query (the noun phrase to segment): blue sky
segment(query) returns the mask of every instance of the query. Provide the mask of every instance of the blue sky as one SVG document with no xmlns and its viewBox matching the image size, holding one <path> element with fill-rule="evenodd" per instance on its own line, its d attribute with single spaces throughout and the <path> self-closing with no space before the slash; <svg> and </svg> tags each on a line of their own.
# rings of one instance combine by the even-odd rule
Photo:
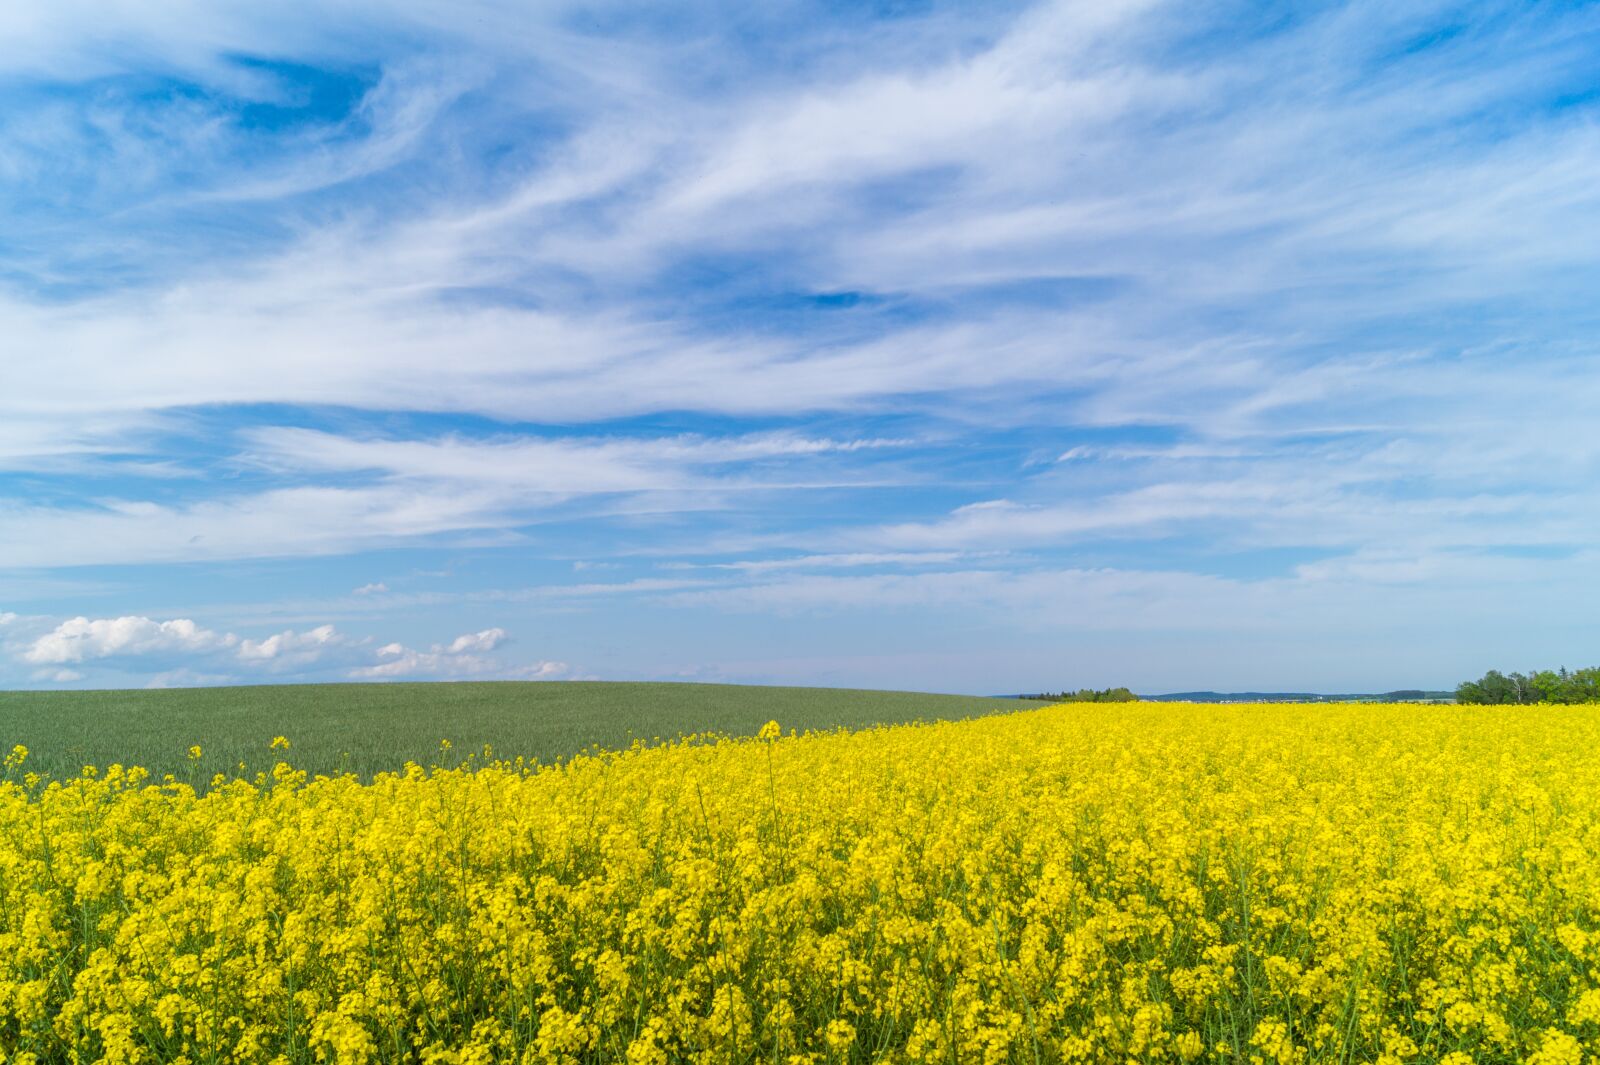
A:
<svg viewBox="0 0 1600 1065">
<path fill-rule="evenodd" d="M 304 680 L 501 677 L 721 680 L 999 692 L 1086 685 L 1351 690 L 1447 685 L 1486 669 L 1600 662 L 1600 418 L 1600 7 L 1573 4 L 806 4 L 562 5 L 489 0 L 63 1 L 0 13 L 0 687 L 87 687 Z"/>
</svg>

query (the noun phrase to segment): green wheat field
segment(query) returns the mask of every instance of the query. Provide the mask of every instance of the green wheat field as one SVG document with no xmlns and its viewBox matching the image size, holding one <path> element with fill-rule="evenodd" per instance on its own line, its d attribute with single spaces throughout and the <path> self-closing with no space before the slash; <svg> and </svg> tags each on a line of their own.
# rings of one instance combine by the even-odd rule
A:
<svg viewBox="0 0 1600 1065">
<path fill-rule="evenodd" d="M 701 731 L 750 736 L 772 718 L 798 731 L 969 717 L 1039 705 L 1024 701 L 889 691 L 680 683 L 576 682 L 469 682 L 263 686 L 148 691 L 0 692 L 0 742 L 7 751 L 18 743 L 29 749 L 28 768 L 57 780 L 78 775 L 85 765 L 125 764 L 203 782 L 216 772 L 235 774 L 241 762 L 252 771 L 272 766 L 283 754 L 268 748 L 277 735 L 289 738 L 294 765 L 313 774 L 348 770 L 366 777 L 414 761 L 425 764 L 441 761 L 441 740 L 452 744 L 444 760 L 454 761 L 489 744 L 498 756 L 554 761 L 595 745 L 610 750 Z M 187 754 L 193 745 L 202 748 L 197 762 Z"/>
</svg>

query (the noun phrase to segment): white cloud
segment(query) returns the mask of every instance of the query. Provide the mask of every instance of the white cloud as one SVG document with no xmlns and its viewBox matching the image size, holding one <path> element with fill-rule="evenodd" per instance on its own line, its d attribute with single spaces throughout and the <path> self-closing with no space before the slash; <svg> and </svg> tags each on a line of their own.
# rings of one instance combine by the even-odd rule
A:
<svg viewBox="0 0 1600 1065">
<path fill-rule="evenodd" d="M 237 682 L 239 678 L 233 675 L 218 673 L 209 673 L 188 668 L 180 668 L 164 671 L 151 676 L 144 686 L 148 689 L 161 689 L 195 687 L 210 687 L 226 685 Z"/>
<path fill-rule="evenodd" d="M 390 590 L 387 585 L 381 582 L 372 582 L 353 589 L 352 594 L 358 596 L 370 596 L 387 594 Z"/>
<path fill-rule="evenodd" d="M 237 658 L 241 663 L 262 665 L 280 671 L 304 668 L 324 661 L 332 652 L 357 647 L 367 642 L 353 639 L 337 631 L 334 626 L 325 624 L 303 632 L 287 630 L 258 641 L 247 639 L 240 640 L 237 650 Z"/>
<path fill-rule="evenodd" d="M 521 601 L 577 599 L 668 592 L 703 586 L 704 582 L 696 580 L 665 578 L 637 578 L 627 581 L 590 583 L 566 585 L 545 585 L 515 590 L 498 594 L 492 597 Z"/>
<path fill-rule="evenodd" d="M 670 563 L 663 566 L 669 569 L 695 569 L 728 570 L 757 574 L 771 571 L 896 566 L 931 566 L 946 565 L 968 557 L 966 553 L 950 551 L 903 552 L 856 552 L 807 555 L 770 559 L 742 560 L 700 564 Z"/>
<path fill-rule="evenodd" d="M 567 663 L 555 661 L 540 661 L 530 665 L 513 668 L 508 675 L 511 679 L 538 680 L 577 679 L 599 679 L 591 676 L 581 676 L 573 674 Z"/>
<path fill-rule="evenodd" d="M 274 429 L 251 432 L 248 461 L 299 479 L 325 474 L 371 474 L 371 484 L 292 487 L 177 504 L 110 498 L 80 500 L 69 507 L 0 502 L 0 553 L 12 566 L 35 567 L 335 554 L 444 534 L 507 530 L 538 520 L 566 502 L 588 500 L 597 513 L 617 513 L 612 497 L 644 499 L 642 506 L 654 512 L 690 512 L 725 507 L 730 493 L 862 488 L 904 478 L 903 474 L 874 475 L 858 468 L 818 465 L 830 457 L 893 451 L 907 442 L 899 439 L 809 437 L 791 433 L 761 433 L 722 438 L 693 435 L 647 438 L 362 439 L 306 430 Z M 382 594 L 376 583 L 357 590 L 356 595 Z M 760 475 L 743 472 L 747 463 L 761 463 Z"/>
<path fill-rule="evenodd" d="M 449 644 L 444 653 L 450 655 L 459 655 L 467 653 L 490 653 L 506 639 L 505 630 L 498 628 L 492 628 L 477 633 L 461 635 Z"/>
<path fill-rule="evenodd" d="M 1235 640 L 1249 634 L 1278 641 L 1323 641 L 1353 632 L 1409 635 L 1428 625 L 1454 633 L 1468 633 L 1475 645 L 1491 646 L 1502 628 L 1508 594 L 1554 612 L 1570 592 L 1569 580 L 1600 580 L 1600 554 L 1586 551 L 1553 568 L 1545 560 L 1462 550 L 1419 554 L 1354 555 L 1305 564 L 1288 576 L 1234 577 L 1169 570 L 1037 567 L 1025 570 L 968 570 L 854 575 L 795 574 L 741 585 L 674 593 L 666 601 L 681 607 L 788 616 L 850 614 L 909 616 L 950 609 L 986 629 L 1050 633 L 1064 641 L 1083 634 L 1129 633 L 1168 639 L 1188 632 L 1212 640 Z"/>
<path fill-rule="evenodd" d="M 1246 594 L 1246 583 L 1197 574 L 1099 569 L 1039 569 L 1024 571 L 966 569 L 866 575 L 795 575 L 738 586 L 677 593 L 670 601 L 686 606 L 704 605 L 736 611 L 772 611 L 782 614 L 871 610 L 895 612 L 928 607 L 984 608 L 990 618 L 996 613 L 1020 619 L 1037 610 L 1041 627 L 1168 626 L 1181 623 L 1181 617 L 1204 617 L 1209 625 L 1218 622 L 1214 616 L 1180 613 L 1180 608 Z M 1239 625 L 1257 624 L 1248 611 L 1240 611 Z"/>
<path fill-rule="evenodd" d="M 759 433 L 722 438 L 686 434 L 669 437 L 529 437 L 476 440 L 452 437 L 429 440 L 361 439 L 302 429 L 265 429 L 250 433 L 252 460 L 264 465 L 298 471 L 372 471 L 407 480 L 509 486 L 524 492 L 565 496 L 627 492 L 785 487 L 783 480 L 772 482 L 719 475 L 716 480 L 708 479 L 708 470 L 754 461 L 846 454 L 903 447 L 912 441 L 878 438 L 837 440 L 786 433 Z"/>
<path fill-rule="evenodd" d="M 238 637 L 204 629 L 188 618 L 161 622 L 145 617 L 132 616 L 93 620 L 81 616 L 61 623 L 51 632 L 37 639 L 20 654 L 23 661 L 35 664 L 75 663 L 112 657 L 160 654 L 205 654 L 239 645 Z"/>
<path fill-rule="evenodd" d="M 160 417 L 144 412 L 111 413 L 90 423 L 76 422 L 44 414 L 11 416 L 0 422 L 0 468 L 71 470 L 87 468 L 92 460 L 139 452 L 142 439 L 161 424 Z M 159 476 L 165 471 L 157 464 L 136 465 L 135 472 L 147 476 Z"/>
<path fill-rule="evenodd" d="M 496 627 L 475 633 L 463 634 L 447 644 L 436 644 L 426 651 L 414 649 L 396 642 L 381 647 L 375 652 L 376 664 L 351 669 L 349 676 L 354 679 L 389 680 L 410 677 L 445 679 L 471 677 L 513 679 L 553 679 L 570 674 L 567 665 L 560 662 L 542 661 L 527 665 L 509 665 L 490 656 L 506 639 L 505 631 Z"/>
<path fill-rule="evenodd" d="M 86 501 L 74 507 L 0 504 L 0 554 L 12 565 L 25 568 L 82 565 L 112 562 L 147 563 L 342 553 L 407 538 L 468 530 L 505 527 L 513 523 L 504 495 L 468 490 L 457 492 L 403 485 L 379 485 L 365 488 L 305 487 L 272 490 L 242 497 L 171 504 L 121 500 Z"/>
<path fill-rule="evenodd" d="M 160 621 L 142 616 L 95 619 L 80 616 L 63 622 L 14 649 L 17 660 L 34 665 L 78 664 L 110 662 L 121 668 L 138 668 L 140 662 L 199 662 L 278 673 L 300 671 L 318 666 L 335 653 L 349 653 L 367 643 L 338 632 L 332 625 L 322 625 L 303 632 L 287 630 L 258 640 L 208 629 L 187 618 Z"/>
</svg>

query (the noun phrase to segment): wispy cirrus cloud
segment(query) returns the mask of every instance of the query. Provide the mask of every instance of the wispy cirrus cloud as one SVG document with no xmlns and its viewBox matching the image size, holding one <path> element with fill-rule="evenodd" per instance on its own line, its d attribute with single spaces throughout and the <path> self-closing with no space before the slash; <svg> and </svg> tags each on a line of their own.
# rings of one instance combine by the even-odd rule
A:
<svg viewBox="0 0 1600 1065">
<path fill-rule="evenodd" d="M 648 497 L 651 510 L 670 513 L 727 508 L 733 496 L 873 488 L 919 476 L 893 466 L 893 454 L 911 442 L 879 438 L 827 439 L 780 431 L 719 438 L 696 435 L 623 438 L 496 437 L 489 439 L 359 438 L 303 429 L 276 428 L 246 432 L 236 462 L 288 485 L 222 493 L 209 484 L 196 485 L 202 495 L 159 503 L 133 498 L 103 497 L 48 506 L 0 501 L 0 551 L 12 566 L 38 567 L 333 554 L 441 536 L 504 532 L 556 517 L 569 521 L 598 509 L 615 514 L 614 497 Z M 862 466 L 860 457 L 871 452 L 889 456 L 875 468 Z M 340 484 L 314 483 L 330 475 L 341 477 Z"/>
</svg>

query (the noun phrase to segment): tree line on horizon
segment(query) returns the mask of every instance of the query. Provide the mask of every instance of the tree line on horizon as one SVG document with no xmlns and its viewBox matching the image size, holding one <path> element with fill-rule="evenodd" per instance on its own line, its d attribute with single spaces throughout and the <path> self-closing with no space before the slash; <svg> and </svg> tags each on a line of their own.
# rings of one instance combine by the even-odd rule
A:
<svg viewBox="0 0 1600 1065">
<path fill-rule="evenodd" d="M 1020 695 L 1019 699 L 1049 702 L 1119 702 L 1138 701 L 1140 697 L 1125 687 L 1118 687 L 1101 690 L 1081 689 L 1075 691 L 1064 691 L 1053 693 L 1041 693 Z"/>
<path fill-rule="evenodd" d="M 1479 680 L 1462 682 L 1456 689 L 1456 701 L 1463 704 L 1498 705 L 1543 703 L 1565 704 L 1600 703 L 1600 666 L 1569 671 L 1564 667 L 1558 670 L 1544 670 L 1526 674 L 1515 672 L 1508 675 L 1491 669 Z"/>
</svg>

